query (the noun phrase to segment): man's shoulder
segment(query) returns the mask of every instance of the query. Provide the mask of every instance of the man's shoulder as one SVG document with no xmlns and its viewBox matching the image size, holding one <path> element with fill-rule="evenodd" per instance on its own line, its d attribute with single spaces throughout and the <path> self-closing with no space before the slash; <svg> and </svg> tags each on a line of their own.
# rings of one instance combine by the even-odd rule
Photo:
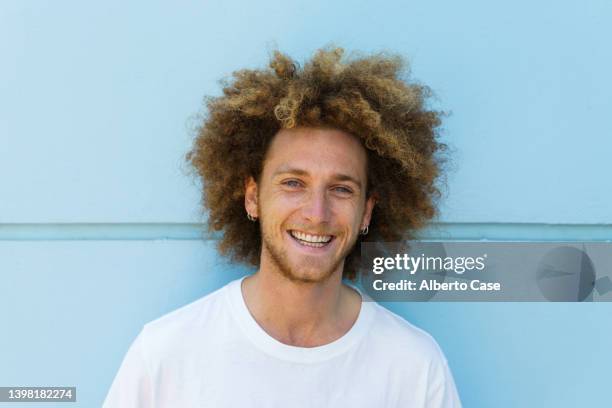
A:
<svg viewBox="0 0 612 408">
<path fill-rule="evenodd" d="M 412 324 L 405 319 L 380 305 L 375 304 L 377 318 L 372 330 L 370 348 L 377 347 L 377 351 L 367 350 L 370 357 L 378 361 L 385 371 L 394 373 L 389 379 L 401 388 L 410 383 L 415 387 L 409 387 L 412 393 L 419 389 L 422 400 L 428 402 L 423 406 L 457 407 L 461 405 L 448 364 L 445 356 L 435 339 L 428 333 Z"/>
<path fill-rule="evenodd" d="M 373 301 L 372 306 L 376 311 L 376 317 L 370 334 L 374 341 L 384 345 L 385 352 L 393 353 L 395 352 L 405 355 L 407 354 L 424 361 L 436 361 L 445 362 L 446 360 L 437 342 L 431 334 L 409 322 L 405 319 L 397 314 L 378 304 Z"/>
<path fill-rule="evenodd" d="M 201 334 L 208 332 L 210 333 L 211 325 L 217 325 L 219 319 L 226 319 L 227 307 L 226 293 L 227 287 L 234 282 L 230 283 L 185 305 L 163 315 L 145 324 L 142 330 L 142 336 L 150 349 L 155 349 L 164 348 L 176 342 L 184 342 L 191 338 L 199 338 Z"/>
</svg>

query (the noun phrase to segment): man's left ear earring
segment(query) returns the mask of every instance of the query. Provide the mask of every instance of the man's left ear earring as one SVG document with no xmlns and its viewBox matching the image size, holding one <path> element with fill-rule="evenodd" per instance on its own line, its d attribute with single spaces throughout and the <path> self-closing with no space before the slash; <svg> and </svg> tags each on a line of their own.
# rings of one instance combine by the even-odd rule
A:
<svg viewBox="0 0 612 408">
<path fill-rule="evenodd" d="M 367 226 L 360 231 L 361 235 L 367 235 L 369 231 L 369 225 Z"/>
</svg>

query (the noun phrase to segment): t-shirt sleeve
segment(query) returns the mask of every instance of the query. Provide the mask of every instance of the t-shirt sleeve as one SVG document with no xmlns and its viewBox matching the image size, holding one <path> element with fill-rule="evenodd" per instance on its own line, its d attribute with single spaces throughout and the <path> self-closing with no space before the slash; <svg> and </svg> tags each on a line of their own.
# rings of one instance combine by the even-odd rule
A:
<svg viewBox="0 0 612 408">
<path fill-rule="evenodd" d="M 427 395 L 427 408 L 461 408 L 461 404 L 454 380 L 444 355 L 439 355 L 441 357 L 432 362 L 429 373 Z"/>
<path fill-rule="evenodd" d="M 153 391 L 152 382 L 147 365 L 145 349 L 144 348 L 144 330 L 142 330 L 133 342 L 125 356 L 122 363 L 103 404 L 103 408 L 149 408 L 153 406 Z"/>
</svg>

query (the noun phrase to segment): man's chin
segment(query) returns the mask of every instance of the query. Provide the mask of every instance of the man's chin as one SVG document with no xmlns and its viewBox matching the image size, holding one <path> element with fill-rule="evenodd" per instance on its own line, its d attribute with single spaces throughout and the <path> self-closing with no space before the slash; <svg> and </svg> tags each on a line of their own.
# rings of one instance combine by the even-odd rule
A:
<svg viewBox="0 0 612 408">
<path fill-rule="evenodd" d="M 322 264 L 320 265 L 310 265 L 306 266 L 300 265 L 293 265 L 288 268 L 281 268 L 281 272 L 291 281 L 303 283 L 322 283 L 328 280 L 339 269 L 339 265 Z"/>
<path fill-rule="evenodd" d="M 292 248 L 282 250 L 273 246 L 269 245 L 264 235 L 263 245 L 264 253 L 269 256 L 270 261 L 275 265 L 277 270 L 285 277 L 293 282 L 310 283 L 321 283 L 326 281 L 337 272 L 342 273 L 343 259 L 339 260 L 329 254 L 325 256 L 306 254 L 292 251 Z"/>
</svg>

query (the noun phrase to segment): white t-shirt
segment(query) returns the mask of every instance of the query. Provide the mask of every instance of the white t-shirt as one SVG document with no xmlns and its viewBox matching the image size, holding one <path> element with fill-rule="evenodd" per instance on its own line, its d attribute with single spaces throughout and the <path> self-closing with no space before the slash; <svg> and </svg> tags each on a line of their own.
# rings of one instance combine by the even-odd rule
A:
<svg viewBox="0 0 612 408">
<path fill-rule="evenodd" d="M 441 350 L 431 336 L 374 302 L 363 300 L 358 318 L 352 328 L 342 337 L 326 345 L 308 348 L 285 345 L 267 334 L 252 317 L 243 299 L 241 288 L 241 278 L 218 290 L 145 325 L 129 349 L 106 397 L 103 408 L 180 408 L 187 407 L 242 408 L 363 407 L 456 408 L 461 406 L 453 379 Z"/>
</svg>

